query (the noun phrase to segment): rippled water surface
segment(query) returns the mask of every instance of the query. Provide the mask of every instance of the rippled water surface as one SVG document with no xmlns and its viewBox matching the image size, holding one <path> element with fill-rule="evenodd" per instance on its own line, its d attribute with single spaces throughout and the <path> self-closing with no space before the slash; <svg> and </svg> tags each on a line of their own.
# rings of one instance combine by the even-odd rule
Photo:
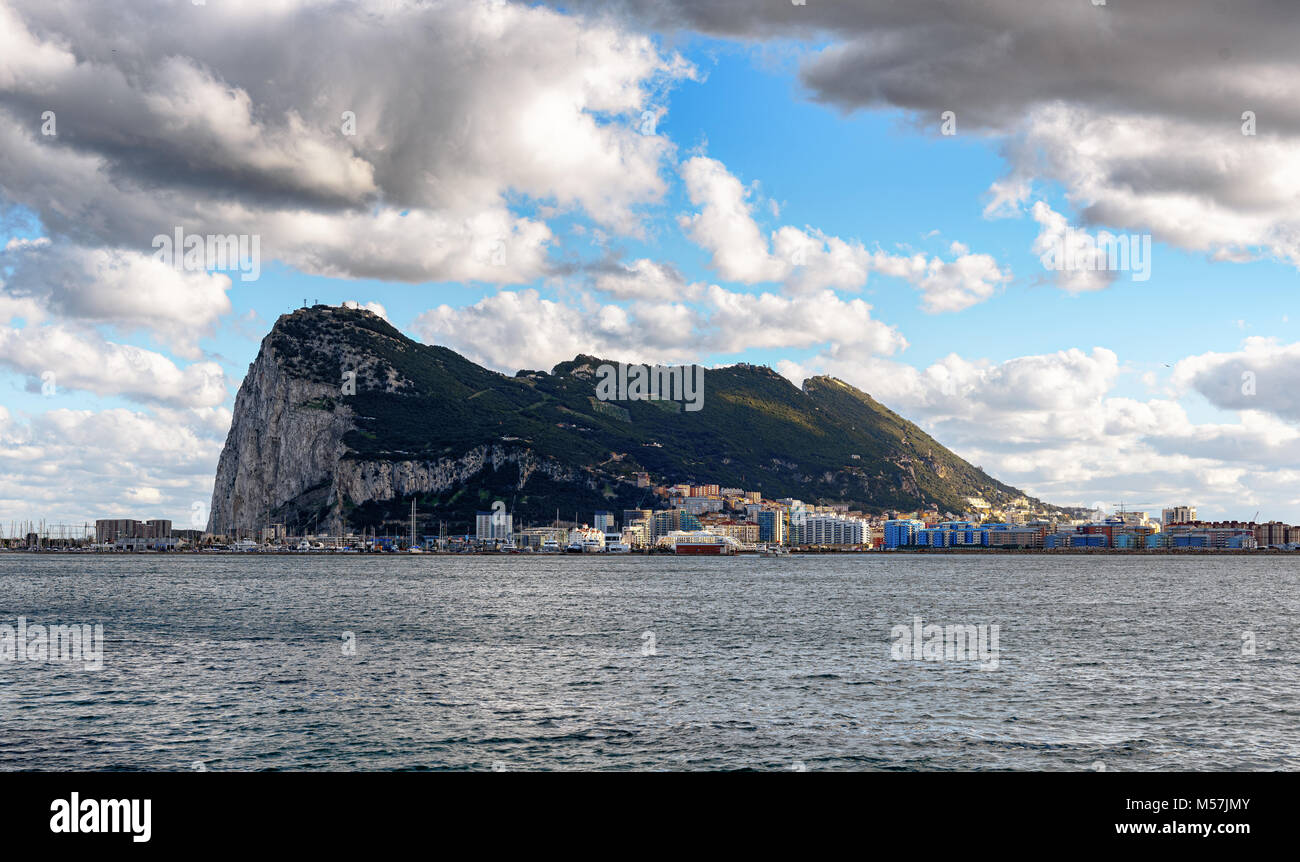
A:
<svg viewBox="0 0 1300 862">
<path fill-rule="evenodd" d="M 101 623 L 106 639 L 102 671 L 62 663 L 0 662 L 0 768 L 50 770 L 799 769 L 1255 770 L 1300 768 L 1300 558 L 844 556 L 716 559 L 552 557 L 62 556 L 0 553 L 0 623 Z M 984 671 L 973 661 L 891 661 L 891 627 L 924 622 L 999 626 L 998 668 Z M 1245 632 L 1254 633 L 1255 655 L 1242 655 Z M 344 655 L 346 632 L 355 634 L 356 654 Z"/>
</svg>

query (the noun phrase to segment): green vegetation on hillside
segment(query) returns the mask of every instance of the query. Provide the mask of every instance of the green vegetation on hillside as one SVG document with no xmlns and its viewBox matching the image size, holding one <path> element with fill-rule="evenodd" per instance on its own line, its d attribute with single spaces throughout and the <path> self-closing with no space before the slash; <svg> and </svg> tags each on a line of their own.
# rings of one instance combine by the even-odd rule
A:
<svg viewBox="0 0 1300 862">
<path fill-rule="evenodd" d="M 483 506 L 481 496 L 512 501 L 520 520 L 537 521 L 572 518 L 575 507 L 588 518 L 592 509 L 652 504 L 644 491 L 629 487 L 632 472 L 644 470 L 658 483 L 709 483 L 761 491 L 768 498 L 795 497 L 810 502 L 844 502 L 866 511 L 911 510 L 931 505 L 956 512 L 966 509 L 966 497 L 982 497 L 994 504 L 1023 495 L 953 454 L 917 427 L 855 388 L 828 376 L 809 379 L 802 390 L 766 366 L 738 365 L 705 371 L 702 410 L 692 412 L 670 403 L 638 401 L 599 402 L 592 370 L 607 361 L 583 355 L 547 371 L 522 371 L 512 378 L 486 369 L 443 347 L 418 344 L 369 312 L 320 306 L 281 317 L 270 338 L 278 357 L 292 373 L 319 382 L 339 382 L 344 355 L 366 355 L 384 373 L 359 375 L 356 394 L 336 398 L 355 412 L 358 427 L 345 437 L 348 458 L 382 460 L 455 460 L 482 444 L 532 453 L 587 477 L 565 488 L 536 473 L 519 489 L 517 472 L 484 470 L 465 489 L 420 501 L 421 507 L 463 529 Z M 409 501 L 348 501 L 352 522 L 372 526 L 391 518 L 400 520 Z M 383 381 L 390 372 L 404 384 L 391 389 Z M 303 406 L 330 409 L 323 403 Z"/>
</svg>

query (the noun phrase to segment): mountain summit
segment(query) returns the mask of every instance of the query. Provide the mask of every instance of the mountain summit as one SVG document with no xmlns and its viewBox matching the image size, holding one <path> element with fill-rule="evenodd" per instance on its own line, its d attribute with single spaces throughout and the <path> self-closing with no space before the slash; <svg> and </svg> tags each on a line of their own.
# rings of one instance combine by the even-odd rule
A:
<svg viewBox="0 0 1300 862">
<path fill-rule="evenodd" d="M 208 530 L 225 534 L 283 523 L 292 531 L 332 532 L 405 523 L 414 496 L 425 528 L 443 519 L 454 532 L 472 528 L 474 515 L 501 499 L 521 524 L 590 516 L 591 511 L 660 506 L 650 488 L 638 488 L 633 474 L 646 471 L 654 485 L 694 483 L 761 491 L 765 498 L 795 497 L 810 502 L 844 502 L 866 511 L 911 510 L 930 506 L 960 513 L 975 496 L 995 505 L 1025 496 L 954 455 L 917 427 L 855 388 L 833 377 L 812 377 L 800 388 L 767 367 L 742 364 L 703 371 L 701 410 L 687 410 L 681 401 L 602 401 L 596 397 L 601 365 L 618 363 L 582 355 L 546 371 L 524 370 L 511 377 L 483 368 L 445 347 L 419 344 L 368 310 L 317 305 L 281 316 L 265 339 L 237 394 L 231 428 L 219 461 Z"/>
</svg>

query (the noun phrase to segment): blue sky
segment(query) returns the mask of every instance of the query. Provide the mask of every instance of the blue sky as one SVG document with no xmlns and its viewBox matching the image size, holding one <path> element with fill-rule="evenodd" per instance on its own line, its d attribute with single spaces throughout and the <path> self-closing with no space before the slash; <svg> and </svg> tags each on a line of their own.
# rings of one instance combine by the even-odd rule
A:
<svg viewBox="0 0 1300 862">
<path fill-rule="evenodd" d="M 870 53 L 871 73 L 849 61 L 881 34 L 844 19 L 801 31 L 701 23 L 671 2 L 622 18 L 490 2 L 390 10 L 370 21 L 291 2 L 265 44 L 338 41 L 372 62 L 302 69 L 271 55 L 243 56 L 197 33 L 176 44 L 167 79 L 128 74 L 154 64 L 150 40 L 108 22 L 78 21 L 67 7 L 5 2 L 15 58 L 0 66 L 0 126 L 15 155 L 0 173 L 2 459 L 11 478 L 0 487 L 0 522 L 34 517 L 75 522 L 111 514 L 177 519 L 207 497 L 237 386 L 276 316 L 307 301 L 372 303 L 412 338 L 445 344 L 501 371 L 549 366 L 582 350 L 634 361 L 769 363 L 795 381 L 830 372 L 867 391 L 997 477 L 1061 505 L 1130 500 L 1199 505 L 1204 516 L 1300 519 L 1294 325 L 1287 311 L 1296 289 L 1295 225 L 1287 205 L 1295 146 L 1288 132 L 1241 135 L 1235 105 L 1195 105 L 1195 96 L 1133 107 L 1098 79 L 1096 97 L 1058 93 L 1047 70 L 1008 91 L 998 69 L 910 52 L 906 64 Z M 251 284 L 213 272 L 171 277 L 148 268 L 149 238 L 179 222 L 191 232 L 237 229 L 263 237 L 262 276 Z M 1150 280 L 1050 272 L 1039 258 L 1051 218 L 1080 232 L 1153 235 Z M 430 16 L 446 45 L 475 44 L 473 59 L 438 66 L 437 44 L 387 52 L 382 37 Z M 92 77 L 111 89 L 134 126 L 96 112 Z M 336 112 L 355 105 L 362 130 L 354 139 L 338 134 Z M 957 134 L 941 135 L 939 103 L 951 92 Z M 41 137 L 42 98 L 58 116 L 60 135 Z M 1214 100 L 1234 91 L 1238 72 L 1225 65 Z M 507 262 L 489 266 L 483 251 L 500 237 Z M 813 260 L 788 257 L 783 241 L 806 244 Z M 1000 209 L 988 209 L 997 188 L 1016 188 Z M 646 110 L 659 115 L 650 135 L 637 131 Z M 1086 42 L 1096 23 L 1069 18 Z M 138 149 L 129 161 L 115 142 L 127 136 Z M 165 15 L 235 15 L 207 8 Z M 63 66 L 41 58 L 67 49 Z"/>
</svg>

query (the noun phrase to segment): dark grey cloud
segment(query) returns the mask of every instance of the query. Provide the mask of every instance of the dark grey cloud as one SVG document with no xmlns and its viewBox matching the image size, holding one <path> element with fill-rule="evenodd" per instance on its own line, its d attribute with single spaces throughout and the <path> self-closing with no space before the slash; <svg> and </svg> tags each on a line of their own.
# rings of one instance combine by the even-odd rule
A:
<svg viewBox="0 0 1300 862">
<path fill-rule="evenodd" d="M 1030 5 L 1018 0 L 855 0 L 851 2 L 749 2 L 738 0 L 619 0 L 611 4 L 592 0 L 576 6 L 612 10 L 663 30 L 689 29 L 724 37 L 832 41 L 829 47 L 808 57 L 801 76 L 816 98 L 846 109 L 891 106 L 932 113 L 944 109 L 960 110 L 972 124 L 1002 127 L 1015 121 L 1027 105 L 1059 99 L 1107 110 L 1170 112 L 1198 120 L 1234 120 L 1242 109 L 1242 87 L 1200 88 L 1194 82 L 1216 74 L 1224 84 L 1247 83 L 1269 64 L 1295 68 L 1295 28 L 1300 25 L 1300 7 L 1283 0 L 1149 0 L 1093 6 L 1088 0 L 1048 0 Z M 1300 108 L 1284 88 L 1260 87 L 1250 106 L 1287 131 L 1300 131 Z"/>
<path fill-rule="evenodd" d="M 1002 136 L 1011 187 L 1031 196 L 1035 181 L 1061 182 L 1082 223 L 1151 233 L 1156 239 L 1234 259 L 1273 255 L 1300 267 L 1300 217 L 1294 206 L 1300 184 L 1290 167 L 1300 155 L 1300 58 L 1294 43 L 1300 28 L 1300 6 L 1284 0 L 1148 0 L 1094 5 L 1086 0 L 868 0 L 808 3 L 674 0 L 622 0 L 613 4 L 579 0 L 577 8 L 600 8 L 667 32 L 696 31 L 738 40 L 791 41 L 808 45 L 798 71 L 809 98 L 845 112 L 867 109 L 901 110 L 922 130 L 938 136 L 942 111 L 955 112 L 958 132 Z M 1243 112 L 1253 112 L 1256 135 L 1242 135 Z"/>
<path fill-rule="evenodd" d="M 1300 343 L 1284 345 L 1266 339 L 1248 339 L 1242 351 L 1229 354 L 1210 353 L 1187 358 L 1176 364 L 1174 382 L 1197 392 L 1217 407 L 1232 410 L 1255 410 L 1264 412 L 1292 422 L 1300 422 Z M 1291 451 L 1289 458 L 1294 462 L 1296 453 Z"/>
</svg>

